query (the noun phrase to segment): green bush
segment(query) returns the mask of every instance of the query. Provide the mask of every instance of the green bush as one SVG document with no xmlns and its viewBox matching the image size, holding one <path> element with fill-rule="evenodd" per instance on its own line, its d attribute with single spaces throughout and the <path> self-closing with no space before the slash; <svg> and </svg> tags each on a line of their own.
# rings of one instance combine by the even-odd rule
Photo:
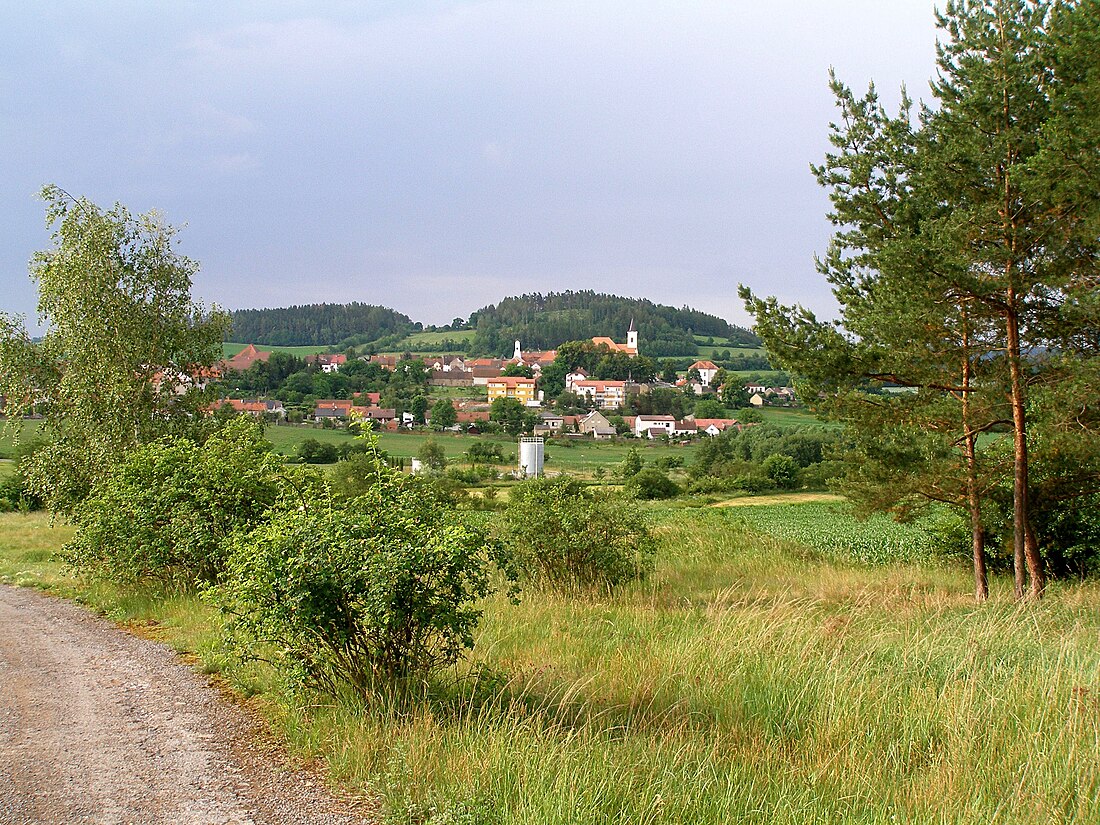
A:
<svg viewBox="0 0 1100 825">
<path fill-rule="evenodd" d="M 340 448 L 335 444 L 321 442 L 313 438 L 308 438 L 300 442 L 297 448 L 297 454 L 301 461 L 312 464 L 332 464 L 340 459 Z"/>
<path fill-rule="evenodd" d="M 624 485 L 624 491 L 633 498 L 648 500 L 668 499 L 677 496 L 680 491 L 679 487 L 663 472 L 655 467 L 646 467 L 628 479 Z"/>
<path fill-rule="evenodd" d="M 137 449 L 117 469 L 93 488 L 91 495 L 77 506 L 72 517 L 77 532 L 63 550 L 67 561 L 80 572 L 124 582 L 155 580 L 189 585 L 217 580 L 224 568 L 226 538 L 258 523 L 283 494 L 298 500 L 300 484 L 312 482 L 307 471 L 286 469 L 262 437 L 262 425 L 240 416 L 201 445 L 184 438 L 150 444 Z"/>
<path fill-rule="evenodd" d="M 656 542 L 639 506 L 621 498 L 594 493 L 572 478 L 561 477 L 553 479 L 535 479 L 514 487 L 502 521 L 501 534 L 516 574 L 537 585 L 564 592 L 612 588 L 624 582 L 643 577 L 654 568 Z"/>
<path fill-rule="evenodd" d="M 489 563 L 495 552 L 483 529 L 461 522 L 422 487 L 391 476 L 377 483 L 369 494 L 351 500 L 343 507 L 321 500 L 305 508 L 280 510 L 268 521 L 234 543 L 225 582 L 210 595 L 229 617 L 226 633 L 231 647 L 240 657 L 268 657 L 293 684 L 308 685 L 336 694 L 345 683 L 366 694 L 451 664 L 473 644 L 473 633 L 481 613 L 474 604 L 490 592 Z"/>
</svg>

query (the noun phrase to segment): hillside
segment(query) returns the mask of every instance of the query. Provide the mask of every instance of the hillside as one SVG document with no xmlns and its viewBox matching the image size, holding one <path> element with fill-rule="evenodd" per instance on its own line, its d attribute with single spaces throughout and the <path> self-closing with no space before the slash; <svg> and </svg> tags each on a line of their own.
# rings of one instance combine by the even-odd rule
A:
<svg viewBox="0 0 1100 825">
<path fill-rule="evenodd" d="M 530 294 L 507 298 L 494 306 L 484 307 L 470 315 L 469 323 L 476 331 L 472 347 L 474 351 L 496 354 L 510 353 L 514 341 L 519 339 L 527 350 L 553 349 L 565 341 L 586 339 L 596 336 L 608 336 L 623 341 L 632 320 L 639 331 L 642 351 L 649 357 L 694 356 L 698 354 L 696 335 L 727 339 L 732 346 L 759 346 L 759 340 L 755 335 L 716 316 L 685 307 L 681 309 L 657 304 L 645 299 L 629 298 L 587 291 L 562 293 Z"/>
<path fill-rule="evenodd" d="M 402 337 L 418 327 L 410 318 L 389 308 L 353 302 L 348 304 L 311 304 L 272 309 L 241 309 L 232 311 L 232 330 L 229 340 L 274 346 L 318 346 L 366 344 L 395 335 Z"/>
<path fill-rule="evenodd" d="M 423 325 L 392 309 L 366 304 L 316 304 L 273 309 L 243 309 L 232 312 L 233 327 L 230 340 L 273 347 L 302 346 L 363 346 L 379 350 L 408 348 L 416 351 L 429 341 L 437 349 L 460 347 L 474 354 L 501 356 L 511 353 L 514 341 L 520 339 L 526 350 L 551 349 L 566 341 L 602 336 L 623 340 L 632 320 L 639 331 L 642 351 L 649 357 L 697 357 L 711 351 L 699 349 L 701 341 L 718 341 L 723 347 L 758 347 L 757 336 L 716 316 L 691 309 L 660 305 L 647 300 L 582 291 L 509 297 L 473 312 L 465 329 L 431 328 L 432 332 L 421 332 Z"/>
</svg>

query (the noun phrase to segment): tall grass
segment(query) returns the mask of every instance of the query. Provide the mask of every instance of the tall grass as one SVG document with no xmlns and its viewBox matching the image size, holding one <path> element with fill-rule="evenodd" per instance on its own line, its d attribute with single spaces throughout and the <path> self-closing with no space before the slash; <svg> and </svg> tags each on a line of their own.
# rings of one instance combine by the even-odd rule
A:
<svg viewBox="0 0 1100 825">
<path fill-rule="evenodd" d="M 928 566 L 870 569 L 821 560 L 799 545 L 763 538 L 709 510 L 665 515 L 666 555 L 657 579 L 615 598 L 585 601 L 530 594 L 519 607 L 499 599 L 488 604 L 468 682 L 398 713 L 349 701 L 285 719 L 290 736 L 307 752 L 324 754 L 344 781 L 382 795 L 394 821 L 546 822 L 1091 822 L 1100 817 L 1100 735 L 1097 589 L 1089 586 L 1059 590 L 1041 606 L 1016 607 L 1006 583 L 999 582 L 993 605 L 972 606 L 966 574 Z"/>
<path fill-rule="evenodd" d="M 656 510 L 664 551 L 654 578 L 611 596 L 581 600 L 530 593 L 516 606 L 503 597 L 488 600 L 473 657 L 458 672 L 409 698 L 332 700 L 267 693 L 265 708 L 297 754 L 325 759 L 336 782 L 379 797 L 392 823 L 885 823 L 894 822 L 1025 823 L 1100 822 L 1100 587 L 1057 585 L 1042 604 L 1017 606 L 1009 582 L 995 579 L 991 604 L 974 606 L 967 572 L 927 563 L 868 567 L 820 552 L 800 542 L 764 535 L 722 509 Z M 175 602 L 178 645 L 200 651 L 211 669 L 222 667 L 208 634 L 193 633 L 182 602 Z M 246 691 L 274 691 L 269 674 L 228 673 Z"/>
</svg>

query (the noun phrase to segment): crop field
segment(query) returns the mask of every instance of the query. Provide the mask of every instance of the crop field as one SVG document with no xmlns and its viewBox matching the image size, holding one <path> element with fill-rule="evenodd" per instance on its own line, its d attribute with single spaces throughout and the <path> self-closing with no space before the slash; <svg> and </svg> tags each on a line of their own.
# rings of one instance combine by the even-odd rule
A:
<svg viewBox="0 0 1100 825">
<path fill-rule="evenodd" d="M 850 506 L 842 500 L 823 501 L 817 500 L 794 504 L 776 503 L 727 510 L 728 516 L 755 531 L 809 548 L 836 561 L 854 561 L 865 564 L 913 563 L 933 561 L 934 537 L 920 524 L 901 524 L 884 515 L 876 514 L 865 520 L 857 520 L 853 515 Z"/>
<path fill-rule="evenodd" d="M 0 514 L 0 580 L 74 594 L 119 621 L 136 620 L 252 696 L 300 760 L 322 760 L 335 784 L 382 800 L 387 822 L 402 823 L 791 823 L 1092 823 L 1100 820 L 1100 649 L 1100 586 L 1057 583 L 1042 604 L 1016 605 L 1009 580 L 994 577 L 990 604 L 974 606 L 967 570 L 932 563 L 862 563 L 841 546 L 818 552 L 822 524 L 847 520 L 845 512 L 800 503 L 768 513 L 768 523 L 750 524 L 746 516 L 770 507 L 650 509 L 661 543 L 657 572 L 647 581 L 616 593 L 577 598 L 530 591 L 516 604 L 500 595 L 488 600 L 469 661 L 423 697 L 403 702 L 283 695 L 264 671 L 235 669 L 217 652 L 215 615 L 196 598 L 178 594 L 159 599 L 68 579 L 52 554 L 70 533 L 41 515 Z M 777 523 L 804 520 L 817 519 L 801 537 L 777 537 Z M 874 532 L 878 525 L 864 523 L 847 529 Z"/>
</svg>

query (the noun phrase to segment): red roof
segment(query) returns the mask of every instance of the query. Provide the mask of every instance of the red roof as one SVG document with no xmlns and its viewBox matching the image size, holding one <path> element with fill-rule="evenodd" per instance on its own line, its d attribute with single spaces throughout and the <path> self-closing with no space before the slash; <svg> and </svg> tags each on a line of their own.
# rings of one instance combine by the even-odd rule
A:
<svg viewBox="0 0 1100 825">
<path fill-rule="evenodd" d="M 259 351 L 253 344 L 248 344 L 243 350 L 236 355 L 225 360 L 225 364 L 227 368 L 239 371 L 244 371 L 258 361 L 265 362 L 269 360 L 271 356 L 271 352 L 267 351 L 263 352 Z"/>
<path fill-rule="evenodd" d="M 704 361 L 698 361 L 691 365 L 689 369 L 706 370 L 716 370 L 719 368 L 712 362 L 708 360 Z"/>
<path fill-rule="evenodd" d="M 503 377 L 489 378 L 488 385 L 498 385 L 503 384 L 509 387 L 528 386 L 534 386 L 536 383 L 535 379 L 513 376 Z"/>
</svg>

